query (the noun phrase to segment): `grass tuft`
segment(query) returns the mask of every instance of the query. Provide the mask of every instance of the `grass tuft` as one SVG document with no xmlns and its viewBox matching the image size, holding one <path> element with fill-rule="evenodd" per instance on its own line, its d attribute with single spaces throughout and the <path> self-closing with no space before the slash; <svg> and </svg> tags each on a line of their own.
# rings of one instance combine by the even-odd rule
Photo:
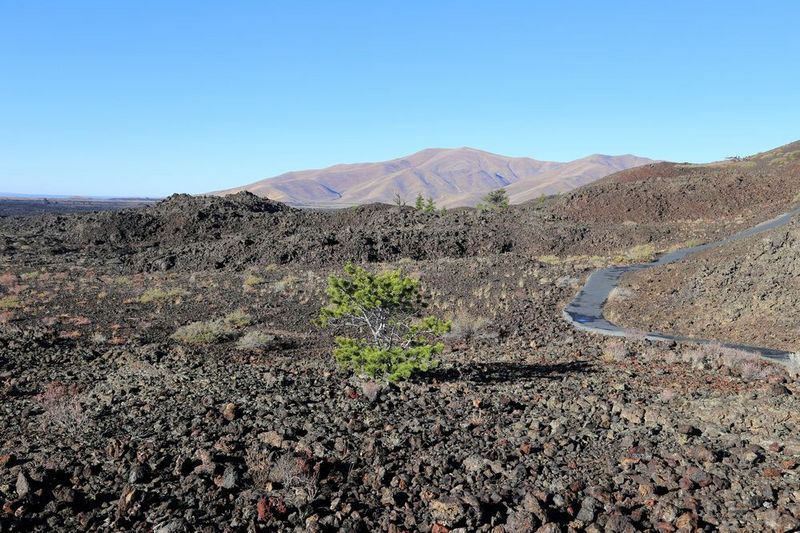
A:
<svg viewBox="0 0 800 533">
<path fill-rule="evenodd" d="M 193 322 L 178 328 L 171 338 L 179 342 L 190 345 L 207 345 L 216 343 L 226 339 L 231 335 L 230 329 L 220 320 L 204 321 Z"/>
<path fill-rule="evenodd" d="M 278 343 L 275 335 L 260 331 L 250 331 L 241 337 L 236 344 L 237 349 L 248 351 L 261 351 L 270 349 L 276 347 Z"/>
<path fill-rule="evenodd" d="M 245 327 L 251 324 L 253 320 L 251 316 L 242 310 L 235 310 L 225 316 L 222 320 L 225 325 L 238 329 Z"/>
<path fill-rule="evenodd" d="M 1 298 L 0 299 L 0 309 L 4 310 L 15 309 L 21 307 L 20 301 L 17 297 L 13 296 L 6 296 Z"/>
</svg>

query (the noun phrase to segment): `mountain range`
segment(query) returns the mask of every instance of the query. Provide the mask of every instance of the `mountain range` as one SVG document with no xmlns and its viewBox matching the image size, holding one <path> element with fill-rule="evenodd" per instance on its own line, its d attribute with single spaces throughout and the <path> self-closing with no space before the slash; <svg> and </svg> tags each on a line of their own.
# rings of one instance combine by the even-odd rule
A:
<svg viewBox="0 0 800 533">
<path fill-rule="evenodd" d="M 540 197 L 569 191 L 615 172 L 655 162 L 650 159 L 633 155 L 612 156 L 597 154 L 568 162 L 541 161 L 525 157 L 510 157 L 470 148 L 464 147 L 453 149 L 432 148 L 420 151 L 411 155 L 383 162 L 341 164 L 322 169 L 290 172 L 242 186 L 212 193 L 222 195 L 245 191 L 296 206 L 342 207 L 370 203 L 393 203 L 397 196 L 409 203 L 413 203 L 418 194 L 434 199 L 438 206 L 474 206 L 490 191 L 503 187 L 507 189 L 511 203 L 521 203 Z"/>
</svg>

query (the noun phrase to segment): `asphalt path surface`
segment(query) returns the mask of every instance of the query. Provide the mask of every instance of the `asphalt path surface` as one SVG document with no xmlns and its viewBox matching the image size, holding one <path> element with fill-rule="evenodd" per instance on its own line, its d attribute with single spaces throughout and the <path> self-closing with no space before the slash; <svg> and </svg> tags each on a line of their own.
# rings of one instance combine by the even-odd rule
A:
<svg viewBox="0 0 800 533">
<path fill-rule="evenodd" d="M 685 342 L 702 344 L 717 343 L 725 347 L 735 348 L 758 354 L 770 359 L 786 363 L 797 363 L 789 352 L 769 348 L 721 342 L 713 339 L 701 339 L 667 334 L 659 332 L 639 332 L 617 326 L 603 317 L 603 309 L 612 290 L 618 286 L 621 277 L 625 274 L 675 262 L 693 254 L 718 247 L 726 244 L 753 236 L 787 224 L 794 216 L 800 214 L 800 206 L 775 218 L 741 231 L 721 240 L 677 250 L 660 256 L 652 262 L 621 266 L 614 266 L 596 270 L 590 275 L 585 284 L 575 297 L 563 310 L 563 317 L 578 329 L 604 335 L 620 337 L 639 337 L 643 335 L 650 340 Z"/>
</svg>

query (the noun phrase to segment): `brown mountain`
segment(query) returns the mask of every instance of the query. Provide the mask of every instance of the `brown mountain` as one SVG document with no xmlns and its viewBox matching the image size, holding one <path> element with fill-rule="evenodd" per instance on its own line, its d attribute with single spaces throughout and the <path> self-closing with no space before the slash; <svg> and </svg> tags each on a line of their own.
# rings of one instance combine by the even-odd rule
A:
<svg viewBox="0 0 800 533">
<path fill-rule="evenodd" d="M 520 203 L 546 195 L 569 191 L 617 171 L 651 163 L 650 159 L 629 155 L 613 156 L 593 155 L 570 162 L 550 162 L 521 157 L 508 157 L 470 148 L 452 149 L 426 149 L 409 156 L 384 162 L 336 165 L 325 169 L 291 172 L 228 190 L 220 191 L 214 194 L 228 194 L 247 191 L 292 205 L 325 206 L 345 206 L 378 202 L 392 203 L 396 193 L 411 204 L 418 194 L 433 198 L 439 206 L 469 206 L 477 204 L 487 192 L 503 187 L 507 188 L 512 203 Z"/>
</svg>

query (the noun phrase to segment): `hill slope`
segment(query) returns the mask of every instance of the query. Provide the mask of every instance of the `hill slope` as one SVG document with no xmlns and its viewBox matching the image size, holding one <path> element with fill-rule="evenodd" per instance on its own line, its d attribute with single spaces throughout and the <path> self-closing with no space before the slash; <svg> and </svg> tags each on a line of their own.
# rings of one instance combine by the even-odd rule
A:
<svg viewBox="0 0 800 533">
<path fill-rule="evenodd" d="M 800 330 L 797 325 L 800 303 L 796 295 L 800 292 L 800 220 L 794 220 L 789 226 L 690 257 L 679 262 L 627 276 L 624 281 L 626 299 L 611 302 L 609 308 L 610 315 L 624 325 L 654 331 L 676 332 L 684 335 L 763 345 L 791 351 L 800 351 Z"/>
<path fill-rule="evenodd" d="M 569 191 L 616 171 L 650 163 L 650 159 L 629 155 L 616 156 L 594 155 L 567 163 L 542 161 L 521 157 L 508 157 L 469 148 L 453 149 L 426 149 L 406 157 L 375 163 L 343 164 L 323 169 L 292 172 L 216 193 L 225 194 L 246 191 L 293 205 L 343 206 L 372 203 L 392 203 L 397 193 L 410 204 L 418 194 L 432 198 L 441 206 L 468 206 L 477 204 L 486 193 L 501 187 L 508 189 L 512 203 L 519 203 L 547 195 Z"/>
<path fill-rule="evenodd" d="M 729 219 L 738 218 L 745 220 L 765 219 L 786 210 L 800 191 L 800 140 L 775 149 L 738 160 L 700 164 L 688 164 L 660 162 L 626 170 L 608 176 L 569 194 L 563 200 L 559 212 L 567 218 L 589 222 L 621 223 L 625 222 L 650 223 Z"/>
</svg>

